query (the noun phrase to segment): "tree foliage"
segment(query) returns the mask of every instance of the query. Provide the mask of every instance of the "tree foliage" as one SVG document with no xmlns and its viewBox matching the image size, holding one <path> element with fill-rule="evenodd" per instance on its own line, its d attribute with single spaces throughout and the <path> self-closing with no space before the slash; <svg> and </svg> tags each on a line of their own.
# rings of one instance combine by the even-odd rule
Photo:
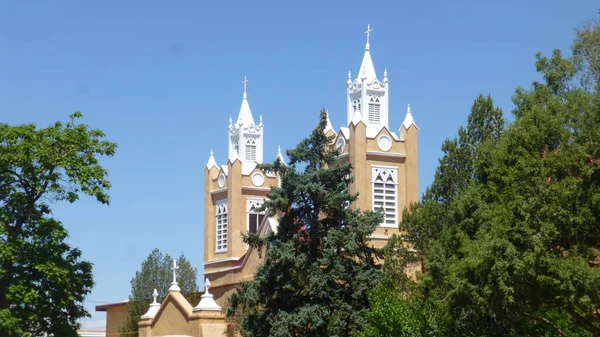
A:
<svg viewBox="0 0 600 337">
<path fill-rule="evenodd" d="M 576 36 L 572 47 L 574 64 L 578 71 L 579 78 L 583 87 L 589 90 L 597 90 L 600 83 L 600 18 L 587 21 L 580 27 L 575 30 Z"/>
<path fill-rule="evenodd" d="M 152 301 L 152 294 L 154 289 L 158 290 L 158 300 L 164 299 L 173 280 L 173 275 L 172 271 L 173 263 L 173 259 L 167 254 L 163 255 L 156 247 L 142 263 L 140 269 L 131 280 L 131 293 L 126 307 L 127 313 L 127 317 L 122 327 L 120 328 L 121 336 L 127 337 L 138 336 L 138 324 L 142 316 L 147 312 Z M 189 303 L 197 303 L 199 299 L 199 290 L 196 282 L 197 278 L 197 271 L 182 254 L 177 260 L 177 281 L 182 294 Z"/>
<path fill-rule="evenodd" d="M 598 27 L 586 26 L 577 32 L 573 58 L 567 59 L 556 49 L 550 58 L 537 54 L 536 67 L 544 80 L 534 82 L 530 89 L 518 88 L 513 96 L 515 121 L 502 132 L 489 132 L 488 136 L 470 138 L 468 130 L 482 116 L 492 117 L 490 108 L 478 118 L 472 110 L 466 131 L 461 129 L 457 140 L 444 144 L 445 155 L 441 160 L 433 183 L 420 203 L 413 206 L 400 225 L 424 260 L 424 274 L 416 285 L 401 298 L 402 305 L 415 301 L 436 307 L 435 314 L 430 311 L 416 311 L 420 320 L 432 320 L 445 331 L 444 335 L 479 336 L 514 336 L 533 335 L 556 336 L 583 336 L 600 335 L 600 183 L 600 100 L 594 63 L 598 57 Z M 588 78 L 583 87 L 576 83 L 576 78 Z M 471 151 L 462 150 L 463 138 Z M 482 129 L 494 129 L 490 123 Z M 377 303 L 376 293 L 372 302 Z"/>
<path fill-rule="evenodd" d="M 0 123 L 0 336 L 46 335 L 51 336 L 76 336 L 79 318 L 90 316 L 81 304 L 93 286 L 92 264 L 81 259 L 81 251 L 65 243 L 68 233 L 59 221 L 51 216 L 51 203 L 63 201 L 75 202 L 82 193 L 89 195 L 105 205 L 109 202 L 107 191 L 110 187 L 106 171 L 99 163 L 99 156 L 112 156 L 116 148 L 115 144 L 104 140 L 104 132 L 76 122 L 83 116 L 79 113 L 73 113 L 67 123 L 58 122 L 46 128 L 38 128 L 33 124 L 14 126 Z"/>
<path fill-rule="evenodd" d="M 231 326 L 230 333 L 238 332 L 245 336 L 349 336 L 365 323 L 367 307 L 367 292 L 377 284 L 379 276 L 374 260 L 375 249 L 369 246 L 368 237 L 382 220 L 381 214 L 350 209 L 345 206 L 358 198 L 349 191 L 352 170 L 349 163 L 339 163 L 337 149 L 328 150 L 331 140 L 323 133 L 327 123 L 326 112 L 322 110 L 318 127 L 294 149 L 286 151 L 290 159 L 289 167 L 278 161 L 270 165 L 262 165 L 263 170 L 279 172 L 282 180 L 281 187 L 272 188 L 264 207 L 272 213 L 280 213 L 278 231 L 265 238 L 250 235 L 244 239 L 254 248 L 267 247 L 264 264 L 259 267 L 252 281 L 242 282 L 230 299 L 227 316 Z"/>
</svg>

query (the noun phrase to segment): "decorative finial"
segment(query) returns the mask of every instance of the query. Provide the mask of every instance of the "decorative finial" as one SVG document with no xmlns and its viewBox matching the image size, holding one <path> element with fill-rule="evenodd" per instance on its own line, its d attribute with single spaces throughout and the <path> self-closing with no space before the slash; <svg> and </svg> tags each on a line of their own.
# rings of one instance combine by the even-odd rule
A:
<svg viewBox="0 0 600 337">
<path fill-rule="evenodd" d="M 229 120 L 230 125 L 232 125 L 232 117 L 230 117 Z"/>
<path fill-rule="evenodd" d="M 170 286 L 169 291 L 180 291 L 180 289 L 178 286 L 176 278 L 177 274 L 177 271 L 179 268 L 175 259 L 173 261 L 172 274 L 173 272 L 173 281 L 171 284 L 171 288 Z"/>
<path fill-rule="evenodd" d="M 281 148 L 279 144 L 278 147 L 278 155 L 281 155 Z"/>
<path fill-rule="evenodd" d="M 157 304 L 157 300 L 158 294 L 157 289 L 155 288 L 152 294 L 153 298 L 153 300 L 152 304 Z"/>
<path fill-rule="evenodd" d="M 384 77 L 387 77 L 387 69 L 384 69 Z"/>
<path fill-rule="evenodd" d="M 141 319 L 150 319 L 155 317 L 158 312 L 160 308 L 160 304 L 157 301 L 158 294 L 157 289 L 154 289 L 153 293 L 152 294 L 153 298 L 153 302 L 149 305 L 149 309 L 148 310 L 145 314 L 141 316 Z"/>
<path fill-rule="evenodd" d="M 214 300 L 214 296 L 208 292 L 211 284 L 207 277 L 205 280 L 205 293 L 201 297 L 200 302 L 193 309 L 193 311 L 221 311 L 222 309 Z"/>
<path fill-rule="evenodd" d="M 351 77 L 351 71 L 349 71 L 348 74 L 348 78 L 350 81 Z"/>
<path fill-rule="evenodd" d="M 213 150 L 211 147 L 210 151 L 210 155 L 212 158 L 213 154 Z"/>
<path fill-rule="evenodd" d="M 373 30 L 371 28 L 369 23 L 368 26 L 367 31 L 365 31 L 365 33 L 367 37 L 365 50 L 369 50 L 370 48 L 370 34 Z"/>
<path fill-rule="evenodd" d="M 248 81 L 246 75 L 244 77 L 244 81 L 242 82 L 244 86 L 243 98 L 246 99 L 247 97 L 247 85 Z"/>
<path fill-rule="evenodd" d="M 259 122 L 262 123 L 263 122 L 262 115 L 261 113 L 259 116 Z"/>
<path fill-rule="evenodd" d="M 205 281 L 205 294 L 211 294 L 209 293 L 209 289 L 211 285 L 211 284 L 208 278 L 206 278 Z"/>
<path fill-rule="evenodd" d="M 407 104 L 407 113 L 411 113 L 411 111 L 410 104 Z"/>
</svg>

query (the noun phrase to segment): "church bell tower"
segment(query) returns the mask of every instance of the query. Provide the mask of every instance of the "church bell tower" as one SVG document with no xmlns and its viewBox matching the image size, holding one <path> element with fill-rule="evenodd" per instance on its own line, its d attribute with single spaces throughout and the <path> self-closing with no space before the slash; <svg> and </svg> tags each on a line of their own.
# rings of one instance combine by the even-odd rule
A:
<svg viewBox="0 0 600 337">
<path fill-rule="evenodd" d="M 360 68 L 354 79 L 349 71 L 346 84 L 347 90 L 347 124 L 336 132 L 329 121 L 325 133 L 334 137 L 334 142 L 330 145 L 336 147 L 340 152 L 340 159 L 352 163 L 354 179 L 350 186 L 351 192 L 360 194 L 357 200 L 351 206 L 364 210 L 381 210 L 383 214 L 383 221 L 377 228 L 371 239 L 375 246 L 382 247 L 392 234 L 399 233 L 398 224 L 401 220 L 402 210 L 418 200 L 418 129 L 408 105 L 403 123 L 396 133 L 389 126 L 389 115 L 390 111 L 389 100 L 389 83 L 387 69 L 383 73 L 383 79 L 379 80 L 372 60 L 370 41 L 372 29 L 369 24 L 366 31 L 366 44 Z"/>
<path fill-rule="evenodd" d="M 276 186 L 278 182 L 277 176 L 273 174 L 268 174 L 259 169 L 256 165 L 263 162 L 263 127 L 262 116 L 258 117 L 260 122 L 256 125 L 248 100 L 247 87 L 248 81 L 244 76 L 242 101 L 236 121 L 229 119 L 228 134 L 228 159 L 226 164 L 218 166 L 212 151 L 204 171 L 204 247 L 205 275 L 209 275 L 222 272 L 243 257 L 247 249 L 247 245 L 243 242 L 241 233 L 250 232 L 256 232 L 265 217 L 265 213 L 256 211 L 256 206 L 260 206 L 272 186 Z"/>
</svg>

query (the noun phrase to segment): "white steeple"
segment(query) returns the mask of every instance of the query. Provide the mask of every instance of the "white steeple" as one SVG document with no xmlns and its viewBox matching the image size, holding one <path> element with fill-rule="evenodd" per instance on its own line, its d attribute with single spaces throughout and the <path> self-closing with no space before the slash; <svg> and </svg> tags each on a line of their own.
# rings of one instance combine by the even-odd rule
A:
<svg viewBox="0 0 600 337">
<path fill-rule="evenodd" d="M 244 86 L 243 98 L 237 120 L 237 124 L 241 124 L 246 125 L 254 124 L 254 120 L 251 111 L 247 98 L 247 85 L 248 81 L 246 76 L 244 76 L 244 81 L 242 82 Z"/>
<path fill-rule="evenodd" d="M 245 75 L 243 83 L 244 89 L 242 102 L 237 120 L 235 124 L 230 118 L 229 131 L 229 154 L 228 158 L 232 162 L 239 158 L 243 165 L 242 170 L 245 175 L 253 170 L 257 163 L 262 163 L 263 159 L 263 128 L 262 115 L 260 116 L 258 126 L 254 121 L 248 102 L 247 87 L 248 81 Z"/>
<path fill-rule="evenodd" d="M 370 34 L 373 30 L 371 28 L 369 23 L 367 30 L 365 33 L 367 37 L 363 59 L 357 76 L 357 80 L 365 80 L 370 83 L 376 78 L 376 74 L 372 59 L 370 53 Z"/>
<path fill-rule="evenodd" d="M 207 169 L 211 169 L 213 167 L 217 167 L 217 163 L 216 162 L 213 155 L 213 149 L 210 150 L 210 155 L 207 163 L 206 166 Z"/>
<path fill-rule="evenodd" d="M 347 124 L 358 124 L 361 120 L 367 127 L 367 136 L 377 134 L 382 127 L 387 127 L 389 130 L 388 121 L 388 92 L 389 82 L 387 76 L 387 69 L 384 73 L 384 81 L 378 81 L 370 50 L 370 36 L 373 29 L 368 25 L 365 33 L 367 37 L 363 59 L 358 73 L 356 79 L 352 80 L 350 72 L 347 84 Z"/>
</svg>

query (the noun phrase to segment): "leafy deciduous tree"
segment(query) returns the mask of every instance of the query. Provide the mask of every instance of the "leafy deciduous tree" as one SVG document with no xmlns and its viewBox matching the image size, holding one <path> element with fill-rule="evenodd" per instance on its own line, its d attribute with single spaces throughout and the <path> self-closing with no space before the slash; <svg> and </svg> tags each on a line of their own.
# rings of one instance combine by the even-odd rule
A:
<svg viewBox="0 0 600 337">
<path fill-rule="evenodd" d="M 67 232 L 60 222 L 51 216 L 50 203 L 62 201 L 75 202 L 81 193 L 92 196 L 105 205 L 109 202 L 107 191 L 110 187 L 106 171 L 99 163 L 98 156 L 113 156 L 117 145 L 104 140 L 105 133 L 76 122 L 83 116 L 79 113 L 73 113 L 66 124 L 59 122 L 40 130 L 33 124 L 14 126 L 0 123 L 0 336 L 13 336 L 45 335 L 50 336 L 76 336 L 79 318 L 89 316 L 81 303 L 93 287 L 92 264 L 81 259 L 81 251 L 66 244 Z"/>
</svg>

